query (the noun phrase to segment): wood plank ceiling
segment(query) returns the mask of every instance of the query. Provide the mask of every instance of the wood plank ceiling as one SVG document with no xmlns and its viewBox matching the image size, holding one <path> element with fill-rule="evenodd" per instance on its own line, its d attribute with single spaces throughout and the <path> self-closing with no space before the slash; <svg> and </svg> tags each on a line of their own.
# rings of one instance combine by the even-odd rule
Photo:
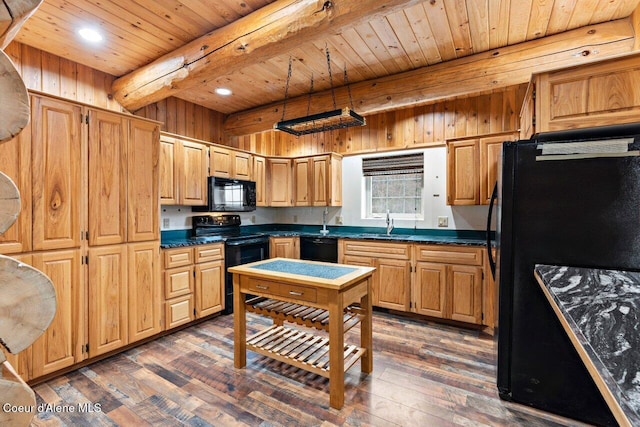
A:
<svg viewBox="0 0 640 427">
<path fill-rule="evenodd" d="M 231 74 L 218 77 L 204 85 L 179 92 L 176 96 L 226 114 L 234 113 L 283 100 L 289 57 L 294 61 L 289 90 L 290 98 L 309 92 L 312 75 L 315 92 L 331 88 L 328 76 L 325 48 L 329 48 L 334 87 L 343 85 L 343 68 L 347 69 L 349 81 L 353 83 L 387 76 L 563 32 L 585 26 L 627 17 L 638 7 L 640 0 L 426 0 L 421 2 L 406 2 L 409 6 L 366 22 L 358 22 L 337 34 L 328 27 L 325 37 L 304 43 L 291 50 L 253 64 Z M 243 17 L 275 0 L 45 0 L 38 11 L 33 15 L 16 37 L 17 41 L 108 73 L 119 78 L 197 38 Z M 77 29 L 89 25 L 103 33 L 105 40 L 101 45 L 88 44 L 77 37 Z M 221 86 L 231 88 L 233 96 L 223 97 L 214 93 L 214 89 Z M 276 0 L 285 3 L 303 0 Z M 325 2 L 317 1 L 320 10 Z"/>
</svg>

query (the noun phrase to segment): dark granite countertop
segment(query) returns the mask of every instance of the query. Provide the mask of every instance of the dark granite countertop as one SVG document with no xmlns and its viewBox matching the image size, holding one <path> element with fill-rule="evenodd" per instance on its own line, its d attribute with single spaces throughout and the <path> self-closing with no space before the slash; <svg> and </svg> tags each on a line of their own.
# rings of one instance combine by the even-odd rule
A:
<svg viewBox="0 0 640 427">
<path fill-rule="evenodd" d="M 320 226 L 313 226 L 303 225 L 299 226 L 291 225 L 270 225 L 266 226 L 242 226 L 243 232 L 277 237 L 291 237 L 295 236 L 339 238 L 373 240 L 412 243 L 439 244 L 474 246 L 486 246 L 485 233 L 471 230 L 457 230 L 395 229 L 390 235 L 386 235 L 385 230 L 372 227 L 329 227 L 329 233 L 326 237 L 320 233 Z M 161 248 L 168 248 L 213 243 L 225 240 L 220 237 L 212 237 L 190 238 L 190 230 L 177 230 L 168 232 L 162 231 Z"/>
<path fill-rule="evenodd" d="M 543 265 L 535 265 L 535 273 L 559 310 L 570 330 L 583 348 L 588 360 L 596 370 L 606 388 L 599 387 L 605 396 L 609 392 L 619 407 L 618 413 L 626 417 L 630 425 L 640 425 L 640 272 L 636 272 Z M 617 418 L 616 409 L 614 404 L 612 411 Z"/>
</svg>

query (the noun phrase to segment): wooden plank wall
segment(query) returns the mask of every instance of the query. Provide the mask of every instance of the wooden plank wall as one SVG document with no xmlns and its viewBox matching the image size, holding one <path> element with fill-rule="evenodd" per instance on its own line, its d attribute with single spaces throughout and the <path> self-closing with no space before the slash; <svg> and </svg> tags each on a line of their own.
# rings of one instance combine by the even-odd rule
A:
<svg viewBox="0 0 640 427">
<path fill-rule="evenodd" d="M 472 97 L 456 99 L 434 104 L 409 108 L 367 116 L 367 126 L 345 129 L 297 137 L 281 132 L 271 130 L 256 134 L 228 138 L 227 145 L 269 156 L 293 156 L 315 154 L 330 151 L 346 154 L 441 145 L 448 139 L 469 136 L 515 131 L 519 129 L 519 115 L 527 85 L 523 84 L 500 91 Z"/>
<path fill-rule="evenodd" d="M 115 77 L 111 75 L 20 43 L 12 42 L 5 48 L 5 52 L 11 58 L 22 77 L 28 89 L 37 91 L 102 108 L 122 112 L 126 110 L 111 97 L 111 87 Z M 224 143 L 222 134 L 224 114 L 209 109 L 177 98 L 172 97 L 146 107 L 133 114 L 160 121 L 164 123 L 161 130 L 211 142 Z"/>
<path fill-rule="evenodd" d="M 72 100 L 115 111 L 123 111 L 121 106 L 110 95 L 111 87 L 114 77 L 110 75 L 60 57 L 20 43 L 12 42 L 3 50 L 11 58 L 24 81 L 28 89 L 38 91 Z"/>
<path fill-rule="evenodd" d="M 289 156 L 306 155 L 332 151 L 344 154 L 440 145 L 450 138 L 479 135 L 517 130 L 519 125 L 519 112 L 527 85 L 521 85 L 503 91 L 367 116 L 367 126 L 308 135 L 298 138 L 284 133 L 271 130 L 255 134 L 238 137 L 225 137 L 223 132 L 224 118 L 223 114 L 178 98 L 172 97 L 138 110 L 133 114 L 163 122 L 163 131 L 211 142 L 229 145 L 233 147 L 270 156 Z M 5 50 L 15 64 L 29 89 L 42 92 L 114 111 L 124 110 L 110 95 L 113 76 L 23 44 L 12 42 Z"/>
<path fill-rule="evenodd" d="M 159 121 L 164 123 L 162 130 L 168 132 L 197 139 L 215 143 L 224 144 L 223 127 L 225 115 L 221 113 L 193 103 L 175 97 L 171 97 L 147 106 L 133 113 L 136 115 Z"/>
</svg>

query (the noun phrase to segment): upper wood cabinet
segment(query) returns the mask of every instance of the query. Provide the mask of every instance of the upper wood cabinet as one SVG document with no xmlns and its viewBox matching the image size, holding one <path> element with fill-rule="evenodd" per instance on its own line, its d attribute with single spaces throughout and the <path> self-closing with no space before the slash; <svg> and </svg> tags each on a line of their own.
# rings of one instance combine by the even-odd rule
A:
<svg viewBox="0 0 640 427">
<path fill-rule="evenodd" d="M 210 149 L 210 171 L 212 176 L 227 178 L 231 178 L 233 174 L 233 151 L 229 149 L 218 146 L 212 146 Z"/>
<path fill-rule="evenodd" d="M 233 178 L 244 180 L 252 180 L 252 170 L 253 168 L 252 155 L 244 152 L 234 151 L 232 154 L 232 159 L 233 163 L 232 174 Z"/>
<path fill-rule="evenodd" d="M 88 171 L 89 179 L 88 205 L 89 209 L 89 241 L 91 245 L 104 245 L 122 243 L 126 242 L 127 212 L 127 167 L 128 129 L 129 121 L 121 115 L 109 112 L 97 110 L 89 110 L 89 143 L 88 147 L 89 157 Z"/>
<path fill-rule="evenodd" d="M 341 206 L 342 202 L 342 157 L 334 153 L 330 154 L 293 159 L 293 195 L 294 205 L 299 206 Z"/>
<path fill-rule="evenodd" d="M 599 62 L 579 67 L 544 73 L 533 76 L 530 94 L 525 100 L 525 106 L 533 101 L 535 105 L 535 112 L 531 107 L 523 108 L 521 116 L 521 128 L 526 129 L 529 123 L 534 123 L 534 131 L 526 132 L 524 136 L 529 137 L 534 133 L 638 122 L 640 118 L 640 96 L 637 89 L 637 83 L 640 78 L 640 62 L 638 54 L 630 57 Z"/>
<path fill-rule="evenodd" d="M 129 129 L 128 154 L 128 201 L 127 205 L 128 217 L 128 242 L 158 240 L 160 236 L 159 225 L 159 213 L 160 209 L 159 198 L 159 127 L 157 123 L 131 119 Z"/>
<path fill-rule="evenodd" d="M 32 158 L 33 242 L 33 250 L 44 250 L 79 247 L 81 235 L 81 201 L 82 187 L 81 183 L 82 159 L 82 131 L 81 127 L 82 107 L 75 104 L 42 96 L 31 96 Z"/>
<path fill-rule="evenodd" d="M 174 205 L 203 206 L 207 204 L 207 178 L 209 174 L 209 145 L 162 133 L 160 137 L 160 200 L 162 205 Z"/>
<path fill-rule="evenodd" d="M 267 185 L 266 174 L 266 160 L 264 157 L 253 155 L 253 179 L 256 183 L 256 206 L 267 206 L 267 190 L 266 183 Z"/>
<path fill-rule="evenodd" d="M 447 141 L 447 205 L 483 205 L 489 203 L 493 188 L 497 180 L 498 170 L 501 164 L 502 142 L 516 140 L 518 136 L 515 132 L 481 137 Z"/>
<path fill-rule="evenodd" d="M 283 158 L 267 158 L 267 205 L 276 207 L 289 206 L 293 204 L 291 192 L 292 174 L 291 159 Z"/>
<path fill-rule="evenodd" d="M 253 166 L 251 154 L 215 145 L 210 147 L 210 170 L 212 176 L 247 180 L 252 180 L 252 170 Z"/>
</svg>

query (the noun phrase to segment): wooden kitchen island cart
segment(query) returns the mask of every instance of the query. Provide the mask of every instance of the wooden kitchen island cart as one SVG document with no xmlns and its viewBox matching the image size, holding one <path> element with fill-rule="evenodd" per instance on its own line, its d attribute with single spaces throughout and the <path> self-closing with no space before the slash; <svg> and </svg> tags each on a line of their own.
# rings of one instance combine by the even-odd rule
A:
<svg viewBox="0 0 640 427">
<path fill-rule="evenodd" d="M 371 278 L 375 268 L 281 258 L 275 258 L 228 268 L 229 272 L 233 273 L 234 297 L 234 364 L 237 369 L 245 367 L 247 349 L 328 378 L 330 390 L 330 407 L 341 409 L 344 402 L 344 374 L 356 361 L 361 360 L 361 372 L 370 373 L 373 368 L 372 348 L 371 291 Z M 249 337 L 246 336 L 246 314 L 247 310 L 274 318 L 274 325 Z M 344 332 L 360 323 L 360 347 L 344 343 Z M 328 337 L 284 326 L 284 321 L 303 326 L 311 327 L 328 332 Z"/>
</svg>

